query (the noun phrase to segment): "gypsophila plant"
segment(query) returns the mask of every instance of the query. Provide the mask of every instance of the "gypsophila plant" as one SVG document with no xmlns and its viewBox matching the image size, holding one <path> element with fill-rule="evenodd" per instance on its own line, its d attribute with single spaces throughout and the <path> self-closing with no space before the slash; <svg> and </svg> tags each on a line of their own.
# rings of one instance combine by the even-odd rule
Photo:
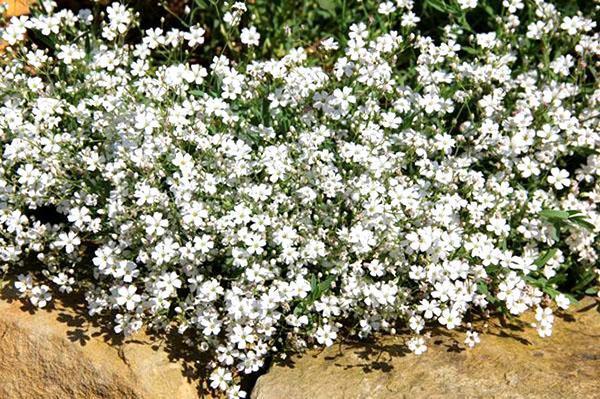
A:
<svg viewBox="0 0 600 399">
<path fill-rule="evenodd" d="M 127 335 L 147 326 L 157 331 L 175 330 L 211 356 L 209 386 L 236 399 L 247 396 L 238 384 L 240 376 L 258 371 L 270 355 L 313 345 L 332 345 L 342 333 L 365 337 L 406 327 L 413 333 L 406 346 L 417 355 L 426 351 L 430 327 L 464 328 L 466 346 L 475 346 L 481 338 L 470 322 L 474 316 L 495 313 L 517 316 L 533 308 L 540 336 L 551 336 L 554 306 L 566 309 L 577 295 L 597 293 L 600 220 L 600 91 L 596 78 L 600 50 L 596 2 L 584 9 L 540 0 L 426 0 L 416 5 L 410 0 L 370 2 L 318 1 L 319 9 L 344 15 L 340 25 L 321 31 L 310 20 L 267 26 L 266 3 L 196 1 L 170 26 L 140 27 L 137 12 L 119 2 L 76 13 L 45 0 L 29 16 L 13 17 L 0 31 L 5 48 L 0 72 L 0 258 L 2 270 L 17 275 L 16 289 L 36 307 L 47 307 L 58 292 L 84 291 L 90 315 L 110 315 L 115 332 Z M 277 1 L 274 22 L 286 15 Z M 306 36 L 305 47 L 286 47 Z"/>
</svg>

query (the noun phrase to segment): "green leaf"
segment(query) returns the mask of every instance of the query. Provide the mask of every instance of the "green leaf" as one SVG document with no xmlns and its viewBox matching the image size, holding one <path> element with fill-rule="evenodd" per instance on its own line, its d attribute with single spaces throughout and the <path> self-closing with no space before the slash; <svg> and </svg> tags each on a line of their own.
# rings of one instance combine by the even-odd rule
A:
<svg viewBox="0 0 600 399">
<path fill-rule="evenodd" d="M 588 271 L 588 273 L 586 273 L 580 278 L 572 289 L 573 293 L 574 292 L 580 291 L 584 289 L 593 282 L 596 277 L 596 273 L 593 271 Z"/>
<path fill-rule="evenodd" d="M 557 228 L 557 223 L 562 223 L 566 222 L 571 223 L 592 231 L 597 227 L 595 226 L 587 220 L 587 217 L 578 210 L 569 210 L 565 211 L 557 210 L 545 209 L 540 212 L 539 216 L 548 220 L 554 223 Z"/>
<path fill-rule="evenodd" d="M 524 280 L 531 285 L 541 289 L 545 291 L 547 281 L 545 279 L 541 278 L 535 278 L 529 275 L 525 275 L 527 276 L 524 276 Z"/>
<path fill-rule="evenodd" d="M 552 225 L 551 227 L 550 225 L 550 235 L 553 240 L 557 242 L 560 240 L 559 233 L 558 235 L 558 230 L 556 226 Z"/>
<path fill-rule="evenodd" d="M 597 295 L 598 291 L 598 288 L 594 287 L 590 287 L 584 291 L 586 295 Z"/>
<path fill-rule="evenodd" d="M 35 29 L 31 31 L 33 35 L 36 39 L 40 41 L 49 48 L 54 50 L 55 49 L 55 45 L 52 39 L 48 36 L 43 34 L 39 31 Z"/>
<path fill-rule="evenodd" d="M 440 12 L 445 13 L 450 13 L 457 12 L 450 5 L 446 3 L 442 0 L 426 0 L 425 3 L 426 8 L 427 6 L 432 8 Z"/>
<path fill-rule="evenodd" d="M 534 265 L 541 267 L 545 265 L 555 254 L 558 250 L 555 248 L 551 248 L 542 255 L 539 257 L 534 261 Z"/>
<path fill-rule="evenodd" d="M 319 7 L 332 15 L 335 15 L 336 11 L 336 4 L 334 0 L 318 0 Z"/>
<path fill-rule="evenodd" d="M 566 293 L 562 295 L 565 295 L 567 297 L 572 305 L 577 305 L 579 302 L 575 297 L 570 294 Z"/>
<path fill-rule="evenodd" d="M 549 219 L 554 219 L 565 220 L 569 218 L 571 216 L 568 211 L 553 210 L 549 209 L 545 209 L 540 212 L 539 215 L 544 218 Z"/>
<path fill-rule="evenodd" d="M 489 16 L 495 17 L 496 15 L 496 14 L 493 8 L 488 4 L 485 4 L 484 2 L 483 7 L 484 9 Z"/>
<path fill-rule="evenodd" d="M 315 293 L 316 292 L 318 288 L 318 284 L 316 276 L 314 275 L 315 274 L 311 275 L 310 286 L 311 284 L 311 293 Z"/>
<path fill-rule="evenodd" d="M 594 230 L 596 226 L 589 222 L 583 217 L 577 216 L 579 217 L 573 217 L 569 218 L 569 221 L 582 227 L 590 231 Z"/>
<path fill-rule="evenodd" d="M 334 275 L 330 275 L 324 280 L 319 283 L 319 287 L 321 291 L 321 292 L 325 292 L 329 290 L 331 286 L 331 285 L 335 279 L 335 277 Z"/>
<path fill-rule="evenodd" d="M 542 289 L 544 293 L 548 294 L 552 299 L 556 298 L 560 293 L 559 291 L 553 288 L 547 286 Z"/>
<path fill-rule="evenodd" d="M 303 304 L 299 304 L 294 308 L 293 313 L 296 316 L 298 316 L 305 310 Z"/>
<path fill-rule="evenodd" d="M 474 55 L 478 55 L 482 52 L 480 50 L 470 47 L 464 46 L 460 48 L 462 50 L 469 54 Z"/>
<path fill-rule="evenodd" d="M 549 282 L 550 283 L 557 286 L 561 286 L 567 282 L 567 277 L 566 273 L 558 273 L 550 279 Z M 567 267 L 565 270 L 568 269 Z"/>
<path fill-rule="evenodd" d="M 483 282 L 480 282 L 477 284 L 478 290 L 480 293 L 485 295 L 489 293 L 489 290 L 487 285 Z"/>
</svg>

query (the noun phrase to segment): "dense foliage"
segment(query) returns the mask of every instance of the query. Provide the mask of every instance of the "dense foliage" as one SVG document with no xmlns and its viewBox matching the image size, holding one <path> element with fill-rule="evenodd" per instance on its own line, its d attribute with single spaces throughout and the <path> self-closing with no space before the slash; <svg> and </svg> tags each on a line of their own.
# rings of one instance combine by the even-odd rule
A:
<svg viewBox="0 0 600 399">
<path fill-rule="evenodd" d="M 146 325 L 160 331 L 174 329 L 212 357 L 210 385 L 234 398 L 246 396 L 238 384 L 239 376 L 258 371 L 270 355 L 315 344 L 331 345 L 341 333 L 363 337 L 405 326 L 412 332 L 406 346 L 417 355 L 425 351 L 430 327 L 464 328 L 468 347 L 480 341 L 471 317 L 496 312 L 515 316 L 533 308 L 540 336 L 551 336 L 554 306 L 566 309 L 577 295 L 597 293 L 600 220 L 600 92 L 596 78 L 600 43 L 595 21 L 597 5 L 526 0 L 386 1 L 299 1 L 231 3 L 198 0 L 178 13 L 168 6 L 161 20 L 116 2 L 74 12 L 43 0 L 30 16 L 14 17 L 0 31 L 6 45 L 0 72 L 0 270 L 17 276 L 16 288 L 37 307 L 46 307 L 58 292 L 84 291 L 90 315 L 110 315 L 116 333 L 131 334 Z"/>
</svg>

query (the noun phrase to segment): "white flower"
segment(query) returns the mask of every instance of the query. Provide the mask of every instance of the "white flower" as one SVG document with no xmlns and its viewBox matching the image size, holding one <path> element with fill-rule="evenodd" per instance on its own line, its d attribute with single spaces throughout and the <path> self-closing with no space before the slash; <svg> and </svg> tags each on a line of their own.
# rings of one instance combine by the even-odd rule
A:
<svg viewBox="0 0 600 399">
<path fill-rule="evenodd" d="M 130 315 L 117 314 L 115 318 L 115 324 L 114 329 L 115 333 L 119 334 L 123 334 L 127 336 L 132 334 L 139 330 L 142 326 L 142 321 L 137 317 L 133 317 Z"/>
<path fill-rule="evenodd" d="M 536 309 L 535 317 L 538 322 L 537 326 L 537 330 L 540 337 L 547 337 L 552 335 L 552 330 L 554 319 L 553 313 L 551 308 L 543 308 L 539 306 Z"/>
<path fill-rule="evenodd" d="M 385 267 L 384 266 L 379 260 L 375 259 L 368 263 L 367 266 L 370 275 L 374 277 L 379 277 L 383 275 L 385 271 Z"/>
<path fill-rule="evenodd" d="M 439 307 L 438 302 L 434 300 L 430 301 L 426 299 L 422 299 L 420 305 L 416 308 L 421 312 L 423 312 L 423 317 L 426 319 L 430 319 L 436 316 L 440 316 L 441 310 Z"/>
<path fill-rule="evenodd" d="M 247 45 L 250 46 L 257 46 L 259 45 L 260 35 L 254 26 L 252 26 L 248 28 L 243 28 L 240 37 L 242 43 Z"/>
<path fill-rule="evenodd" d="M 554 186 L 557 190 L 561 190 L 565 187 L 570 185 L 569 173 L 565 170 L 554 167 L 550 170 L 550 174 L 547 178 L 548 183 Z"/>
<path fill-rule="evenodd" d="M 66 64 L 70 64 L 74 61 L 82 59 L 85 55 L 85 52 L 77 47 L 76 45 L 60 45 L 59 48 L 60 51 L 57 54 L 57 58 L 61 60 Z"/>
<path fill-rule="evenodd" d="M 166 229 L 169 225 L 168 220 L 164 219 L 162 213 L 156 212 L 152 215 L 145 215 L 142 217 L 146 224 L 146 228 L 145 229 L 146 233 L 150 236 L 161 236 L 166 233 Z"/>
<path fill-rule="evenodd" d="M 188 46 L 193 47 L 204 43 L 204 38 L 205 30 L 201 27 L 197 26 L 193 26 L 189 28 L 189 32 L 185 32 L 182 37 L 188 42 Z"/>
<path fill-rule="evenodd" d="M 329 51 L 336 50 L 340 47 L 339 46 L 338 42 L 334 39 L 332 38 L 328 38 L 321 41 L 320 45 L 324 50 Z"/>
<path fill-rule="evenodd" d="M 227 389 L 230 381 L 232 381 L 232 374 L 223 368 L 219 367 L 214 370 L 210 376 L 210 384 L 211 388 L 215 389 L 219 389 L 223 391 Z"/>
<path fill-rule="evenodd" d="M 388 15 L 396 11 L 396 8 L 394 4 L 390 1 L 387 1 L 380 3 L 378 9 L 378 13 L 385 15 Z"/>
<path fill-rule="evenodd" d="M 468 347 L 473 348 L 477 344 L 480 342 L 479 334 L 475 331 L 467 331 L 466 333 L 466 337 L 464 342 Z"/>
<path fill-rule="evenodd" d="M 459 6 L 460 4 L 461 9 L 465 10 L 470 9 L 477 7 L 477 0 L 458 0 Z"/>
<path fill-rule="evenodd" d="M 489 224 L 486 227 L 487 230 L 494 233 L 495 235 L 502 236 L 507 235 L 510 231 L 510 227 L 505 219 L 498 217 L 494 217 L 489 220 Z"/>
<path fill-rule="evenodd" d="M 566 297 L 563 293 L 559 294 L 555 297 L 555 301 L 558 307 L 564 310 L 568 309 L 570 305 L 570 301 L 568 297 Z"/>
<path fill-rule="evenodd" d="M 241 399 L 246 398 L 247 395 L 245 391 L 241 390 L 241 387 L 237 385 L 230 387 L 227 392 L 227 395 L 228 399 Z"/>
<path fill-rule="evenodd" d="M 28 275 L 19 274 L 17 277 L 17 281 L 14 282 L 14 286 L 19 292 L 19 293 L 23 294 L 32 289 L 33 287 L 33 277 L 31 273 L 26 274 Z"/>
<path fill-rule="evenodd" d="M 419 101 L 419 103 L 423 108 L 427 114 L 429 114 L 440 111 L 442 106 L 442 99 L 437 95 L 433 93 L 428 93 L 423 96 Z"/>
<path fill-rule="evenodd" d="M 428 250 L 431 246 L 433 242 L 431 231 L 428 229 L 423 229 L 418 232 L 412 232 L 406 235 L 406 239 L 408 240 L 410 246 L 413 250 L 418 251 L 424 252 Z"/>
<path fill-rule="evenodd" d="M 425 343 L 425 339 L 423 337 L 417 336 L 418 337 L 413 337 L 407 342 L 407 346 L 409 350 L 417 355 L 423 354 L 423 353 L 427 351 L 427 347 Z"/>
<path fill-rule="evenodd" d="M 233 333 L 230 337 L 230 341 L 237 346 L 238 349 L 245 349 L 248 343 L 252 343 L 255 341 L 255 337 L 253 331 L 251 327 L 247 326 L 236 325 L 233 329 Z"/>
<path fill-rule="evenodd" d="M 35 286 L 31 289 L 30 302 L 35 306 L 40 308 L 44 308 L 48 304 L 52 298 L 51 292 L 49 287 L 45 285 Z"/>
<path fill-rule="evenodd" d="M 536 270 L 537 266 L 529 259 L 523 257 L 517 256 L 511 256 L 510 261 L 509 268 L 516 270 L 520 270 L 527 274 Z"/>
<path fill-rule="evenodd" d="M 461 323 L 460 315 L 453 309 L 449 309 L 445 308 L 442 312 L 438 319 L 439 323 L 445 326 L 449 329 L 453 329 Z"/>
<path fill-rule="evenodd" d="M 80 238 L 74 232 L 70 231 L 67 233 L 60 233 L 57 241 L 53 243 L 55 247 L 60 248 L 64 248 L 67 253 L 72 253 L 75 249 L 75 247 L 80 246 L 81 242 Z"/>
<path fill-rule="evenodd" d="M 141 300 L 141 296 L 138 294 L 136 294 L 137 290 L 137 287 L 133 285 L 127 286 L 122 286 L 117 289 L 116 294 L 116 303 L 120 306 L 125 306 L 127 310 L 133 310 Z"/>
<path fill-rule="evenodd" d="M 315 334 L 315 337 L 318 343 L 322 345 L 329 346 L 333 345 L 334 340 L 337 338 L 337 333 L 335 328 L 328 324 L 318 328 Z"/>
<path fill-rule="evenodd" d="M 408 11 L 408 12 L 403 13 L 401 20 L 401 26 L 406 27 L 414 27 L 420 20 L 421 19 L 415 15 L 412 11 Z"/>
<path fill-rule="evenodd" d="M 521 172 L 522 177 L 527 178 L 531 176 L 538 176 L 540 173 L 540 169 L 537 163 L 529 157 L 524 157 L 517 165 L 517 169 Z"/>
</svg>

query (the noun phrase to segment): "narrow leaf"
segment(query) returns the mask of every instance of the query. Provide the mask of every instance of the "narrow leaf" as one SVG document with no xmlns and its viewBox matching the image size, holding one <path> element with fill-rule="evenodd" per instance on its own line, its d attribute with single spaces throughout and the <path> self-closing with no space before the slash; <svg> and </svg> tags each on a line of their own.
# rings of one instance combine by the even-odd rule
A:
<svg viewBox="0 0 600 399">
<path fill-rule="evenodd" d="M 544 218 L 549 219 L 556 219 L 563 220 L 568 219 L 570 215 L 569 212 L 565 211 L 547 209 L 540 211 L 539 215 Z"/>
<path fill-rule="evenodd" d="M 558 250 L 555 248 L 551 248 L 539 257 L 534 261 L 534 265 L 541 267 L 545 265 L 555 254 Z"/>
</svg>

